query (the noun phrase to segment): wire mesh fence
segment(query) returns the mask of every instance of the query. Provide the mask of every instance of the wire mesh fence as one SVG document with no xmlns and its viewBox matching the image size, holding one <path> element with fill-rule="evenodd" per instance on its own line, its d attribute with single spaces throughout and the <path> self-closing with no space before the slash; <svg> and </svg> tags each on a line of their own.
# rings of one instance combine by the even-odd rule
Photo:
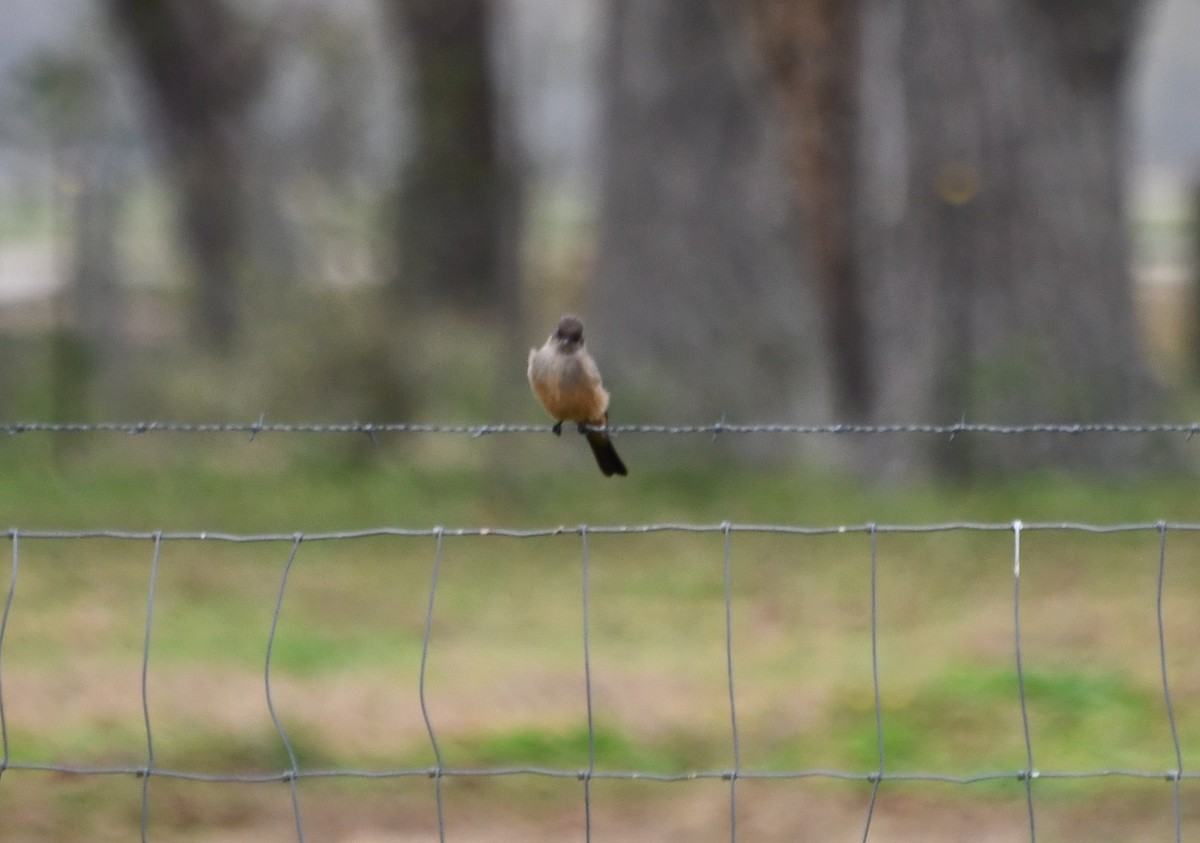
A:
<svg viewBox="0 0 1200 843">
<path fill-rule="evenodd" d="M 444 793 L 447 782 L 493 780 L 578 782 L 582 817 L 571 839 L 599 839 L 594 811 L 597 784 L 622 781 L 631 785 L 715 783 L 726 789 L 725 840 L 761 839 L 746 828 L 745 787 L 757 782 L 837 781 L 862 788 L 861 840 L 883 839 L 874 823 L 880 798 L 890 788 L 923 784 L 958 787 L 1014 782 L 1021 788 L 1025 829 L 1017 839 L 1038 840 L 1041 797 L 1048 782 L 1157 782 L 1169 789 L 1174 840 L 1184 840 L 1189 803 L 1184 787 L 1200 777 L 1184 765 L 1185 738 L 1177 717 L 1175 669 L 1193 659 L 1188 653 L 1195 639 L 1178 634 L 1187 623 L 1168 624 L 1164 605 L 1171 570 L 1190 571 L 1194 561 L 1189 536 L 1200 536 L 1200 522 L 1089 523 L 1008 520 L 814 525 L 799 523 L 682 523 L 586 524 L 528 529 L 496 527 L 385 527 L 348 531 L 244 533 L 215 531 L 8 529 L 11 562 L 0 625 L 0 796 L 11 778 L 45 774 L 70 777 L 127 777 L 141 782 L 139 818 L 142 839 L 152 839 L 152 794 L 156 782 L 175 781 L 243 785 L 275 783 L 288 789 L 295 840 L 312 839 L 301 786 L 312 781 L 427 781 L 434 802 L 431 820 L 439 840 L 455 839 L 447 830 L 453 818 Z M 574 545 L 564 561 L 574 572 L 577 680 L 583 695 L 574 717 L 586 740 L 577 764 L 455 763 L 447 749 L 447 729 L 429 684 L 439 654 L 431 644 L 447 630 L 439 621 L 446 596 L 445 561 L 447 543 L 518 542 L 506 564 L 518 565 L 530 545 L 567 540 Z M 408 552 L 423 558 L 424 584 L 410 589 L 421 596 L 417 669 L 395 680 L 413 685 L 432 763 L 364 766 L 314 763 L 297 746 L 287 708 L 278 699 L 281 616 L 295 589 L 293 578 L 311 548 L 322 547 L 340 563 L 353 565 L 355 543 L 375 540 L 414 545 Z M 1151 543 L 1119 564 L 1153 568 L 1152 588 L 1140 597 L 1154 629 L 1153 650 L 1139 657 L 1154 662 L 1159 731 L 1168 737 L 1160 766 L 1119 763 L 1132 755 L 1116 746 L 1112 764 L 1059 765 L 1043 760 L 1036 698 L 1046 668 L 1030 671 L 1026 585 L 1030 536 L 1059 537 L 1069 548 L 1087 537 L 1107 542 L 1131 537 Z M 115 542 L 143 561 L 144 626 L 140 641 L 140 758 L 115 764 L 65 758 L 40 759 L 21 745 L 7 666 L 20 654 L 10 631 L 20 612 L 32 547 L 65 546 L 84 561 L 95 542 Z M 1019 727 L 1020 763 L 1009 766 L 922 767 L 893 757 L 900 720 L 889 698 L 889 660 L 882 655 L 895 624 L 883 615 L 906 612 L 896 586 L 884 587 L 883 575 L 921 583 L 932 575 L 908 555 L 894 558 L 881 550 L 881 543 L 908 537 L 968 543 L 982 537 L 1006 546 L 1009 616 L 1004 625 L 1003 683 Z M 865 572 L 854 598 L 865 611 L 861 658 L 867 659 L 871 764 L 808 765 L 748 758 L 745 684 L 758 681 L 754 666 L 743 667 L 741 635 L 757 634 L 744 615 L 754 607 L 740 597 L 740 587 L 760 558 L 738 548 L 758 536 L 787 541 L 792 565 L 802 566 L 813 542 L 857 541 L 847 555 Z M 718 665 L 728 753 L 723 764 L 703 766 L 653 763 L 630 767 L 606 762 L 602 745 L 607 733 L 597 724 L 596 613 L 614 592 L 594 588 L 598 578 L 630 577 L 621 546 L 642 537 L 695 538 L 702 543 L 688 553 L 687 565 L 704 566 L 709 597 L 703 609 L 722 630 Z M 214 546 L 254 547 L 276 567 L 269 626 L 262 645 L 260 694 L 284 762 L 271 769 L 258 762 L 233 770 L 163 763 L 159 753 L 155 707 L 150 690 L 158 625 L 173 604 L 164 604 L 160 577 L 165 548 L 205 548 Z M 135 433 L 163 430 L 257 434 L 264 432 L 443 432 L 472 434 L 550 429 L 537 426 L 307 425 L 167 425 L 153 422 L 128 425 L 8 425 L 7 432 L 96 430 Z M 1061 425 L 1051 432 L 1193 433 L 1197 425 Z M 895 426 L 887 431 L 948 435 L 966 431 L 1013 435 L 1048 426 Z M 845 427 L 731 426 L 734 433 L 843 433 Z M 721 434 L 726 426 L 670 428 L 638 426 L 620 431 Z M 1043 573 L 1059 564 L 1040 552 L 1034 559 Z M 604 558 L 596 563 L 595 542 L 606 542 Z M 103 582 L 104 570 L 94 570 L 95 582 Z M 1171 550 L 1176 539 L 1183 547 L 1176 556 Z"/>
</svg>

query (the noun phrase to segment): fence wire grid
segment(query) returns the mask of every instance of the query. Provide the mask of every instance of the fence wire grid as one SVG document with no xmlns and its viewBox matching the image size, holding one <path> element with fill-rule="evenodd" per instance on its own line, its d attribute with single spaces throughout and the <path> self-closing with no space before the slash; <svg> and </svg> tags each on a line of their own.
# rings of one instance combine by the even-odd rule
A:
<svg viewBox="0 0 1200 843">
<path fill-rule="evenodd" d="M 1018 781 L 1023 789 L 1029 841 L 1038 841 L 1036 794 L 1038 780 L 1152 779 L 1169 784 L 1172 792 L 1174 839 L 1182 842 L 1184 809 L 1180 783 L 1200 781 L 1200 772 L 1185 769 L 1168 664 L 1168 643 L 1163 608 L 1170 533 L 1200 533 L 1200 523 L 1166 521 L 1126 523 L 1010 522 L 865 523 L 822 526 L 776 523 L 661 523 L 557 526 L 534 529 L 483 527 L 392 527 L 326 532 L 264 532 L 7 529 L 12 559 L 0 622 L 0 783 L 11 774 L 53 773 L 68 776 L 129 776 L 141 780 L 141 839 L 149 840 L 150 788 L 153 779 L 239 784 L 280 783 L 289 787 L 296 839 L 304 843 L 306 831 L 298 782 L 311 779 L 364 779 L 423 778 L 433 782 L 438 840 L 447 840 L 443 780 L 526 776 L 579 781 L 583 806 L 582 840 L 592 841 L 592 783 L 609 780 L 660 782 L 722 781 L 728 784 L 728 838 L 734 843 L 739 839 L 739 781 L 818 779 L 859 783 L 868 789 L 861 840 L 872 840 L 872 824 L 881 787 L 892 783 L 925 782 L 960 785 L 999 781 Z M 459 767 L 445 763 L 435 712 L 427 699 L 427 680 L 446 538 L 537 540 L 563 536 L 578 536 L 579 596 L 582 612 L 582 677 L 584 685 L 587 764 L 577 767 L 514 765 Z M 432 766 L 379 769 L 302 766 L 273 695 L 276 642 L 290 574 L 304 544 L 345 542 L 376 537 L 432 540 L 433 548 L 421 643 L 417 689 L 421 718 L 435 762 Z M 1174 767 L 1164 768 L 1041 769 L 1032 733 L 1022 643 L 1022 536 L 1044 532 L 1103 535 L 1145 533 L 1157 536 L 1156 620 L 1162 713 L 1171 734 Z M 1018 769 L 983 770 L 961 774 L 892 768 L 885 752 L 887 720 L 880 679 L 878 538 L 889 534 L 1000 533 L 1011 535 L 1011 650 L 1015 704 L 1020 708 L 1025 763 Z M 750 533 L 808 537 L 858 535 L 869 538 L 869 612 L 870 668 L 877 763 L 868 769 L 801 768 L 788 770 L 757 769 L 743 765 L 738 709 L 734 590 L 737 574 L 733 538 Z M 603 768 L 597 765 L 597 732 L 594 713 L 591 630 L 591 536 L 641 536 L 654 533 L 711 534 L 719 539 L 723 578 L 724 671 L 732 752 L 726 767 L 678 772 Z M 114 766 L 17 761 L 11 749 L 4 681 L 6 635 L 19 591 L 23 548 L 30 542 L 85 542 L 94 538 L 151 544 L 141 659 L 141 709 L 145 739 L 144 763 Z M 164 767 L 157 762 L 148 684 L 160 559 L 165 544 L 206 543 L 282 545 L 285 560 L 275 596 L 262 673 L 262 687 L 267 711 L 289 763 L 274 772 L 228 773 Z M 1093 433 L 1195 435 L 1200 423 L 1169 424 L 897 425 L 735 425 L 720 423 L 688 426 L 632 425 L 609 427 L 614 432 L 662 434 L 923 434 L 927 435 L 1051 433 L 1069 435 Z M 112 423 L 0 423 L 6 433 L 153 432 L 263 434 L 267 433 L 443 433 L 472 435 L 550 432 L 547 425 L 271 424 L 260 420 L 249 424 L 150 422 Z"/>
<path fill-rule="evenodd" d="M 1004 780 L 1023 782 L 1031 842 L 1037 840 L 1035 782 L 1041 779 L 1083 779 L 1120 778 L 1162 780 L 1173 786 L 1175 840 L 1182 840 L 1181 781 L 1200 779 L 1199 772 L 1185 770 L 1169 675 L 1163 603 L 1169 533 L 1200 532 L 1200 523 L 1026 523 L 1018 521 L 994 523 L 865 524 L 816 527 L 781 524 L 700 524 L 584 525 L 525 530 L 490 528 L 383 528 L 342 532 L 241 534 L 208 532 L 138 532 L 103 530 L 67 531 L 10 529 L 11 569 L 0 624 L 0 781 L 5 774 L 35 772 L 82 776 L 137 776 L 142 782 L 141 835 L 147 839 L 150 779 L 163 778 L 218 783 L 286 783 L 290 789 L 297 841 L 306 839 L 298 781 L 319 778 L 378 779 L 416 777 L 432 779 L 436 795 L 438 839 L 447 839 L 441 782 L 446 778 L 532 776 L 579 780 L 584 810 L 583 840 L 591 840 L 591 783 L 597 780 L 631 780 L 666 782 L 717 780 L 729 782 L 729 840 L 738 841 L 738 781 L 828 779 L 862 783 L 870 788 L 862 839 L 870 839 L 872 817 L 881 785 L 899 782 L 936 782 L 961 785 Z M 426 680 L 445 538 L 499 537 L 532 540 L 565 535 L 579 536 L 580 584 L 588 764 L 577 768 L 527 766 L 455 767 L 445 765 L 433 714 L 426 697 Z M 303 544 L 346 541 L 371 537 L 432 538 L 434 546 L 417 681 L 421 713 L 436 763 L 430 767 L 380 769 L 302 768 L 272 694 L 273 660 L 279 621 L 291 571 Z M 1169 725 L 1176 765 L 1170 769 L 1040 769 L 1031 733 L 1022 650 L 1021 597 L 1022 535 L 1045 531 L 1102 534 L 1147 532 L 1158 534 L 1156 610 L 1163 710 Z M 892 769 L 887 762 L 884 737 L 886 725 L 880 681 L 878 603 L 878 537 L 890 534 L 920 534 L 951 532 L 1000 532 L 1012 534 L 1012 642 L 1015 694 L 1024 730 L 1025 765 L 1019 769 L 983 771 L 963 775 Z M 872 769 L 855 771 L 832 769 L 757 770 L 744 767 L 741 760 L 734 650 L 734 535 L 753 533 L 817 536 L 861 534 L 870 539 L 870 649 L 878 764 Z M 597 768 L 590 635 L 590 536 L 665 533 L 708 533 L 721 537 L 725 639 L 725 666 L 732 755 L 729 767 L 675 773 Z M 141 696 L 146 756 L 142 765 L 92 766 L 19 762 L 11 758 L 3 681 L 5 636 L 18 588 L 23 545 L 32 541 L 82 541 L 92 538 L 152 543 L 141 667 Z M 265 649 L 263 689 L 269 715 L 290 763 L 276 772 L 244 774 L 163 768 L 156 763 L 154 732 L 147 689 L 159 562 L 164 543 L 209 542 L 282 544 L 287 550 Z"/>
</svg>

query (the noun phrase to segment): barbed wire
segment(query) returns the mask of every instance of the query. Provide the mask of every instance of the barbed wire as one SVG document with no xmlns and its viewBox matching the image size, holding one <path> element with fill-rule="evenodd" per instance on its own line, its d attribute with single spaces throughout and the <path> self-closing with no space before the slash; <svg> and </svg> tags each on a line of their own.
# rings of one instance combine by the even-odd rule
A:
<svg viewBox="0 0 1200 843">
<path fill-rule="evenodd" d="M 1190 438 L 1200 433 L 1200 422 L 1163 422 L 1141 423 L 1105 422 L 1049 422 L 1018 424 L 979 423 L 962 421 L 946 424 L 928 423 L 854 424 L 733 423 L 722 420 L 710 423 L 672 425 L 660 424 L 617 424 L 605 426 L 585 426 L 586 430 L 604 431 L 617 434 L 682 435 L 883 435 L 914 434 L 951 437 L 967 434 L 1018 436 L 1043 434 L 1075 436 L 1093 434 L 1144 435 L 1174 434 Z M 119 433 L 130 435 L 153 433 L 218 434 L 243 434 L 252 439 L 261 434 L 359 434 L 373 437 L 383 434 L 446 434 L 479 437 L 494 435 L 553 433 L 553 425 L 512 423 L 476 424 L 385 422 L 268 422 L 261 417 L 256 422 L 190 422 L 186 421 L 12 422 L 0 423 L 0 433 L 11 435 L 35 433 Z"/>
</svg>

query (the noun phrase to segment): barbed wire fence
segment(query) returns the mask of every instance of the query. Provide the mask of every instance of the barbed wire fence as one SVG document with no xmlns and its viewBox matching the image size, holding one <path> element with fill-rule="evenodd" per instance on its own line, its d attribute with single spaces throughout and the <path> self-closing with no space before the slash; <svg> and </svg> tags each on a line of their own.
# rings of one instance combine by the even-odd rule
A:
<svg viewBox="0 0 1200 843">
<path fill-rule="evenodd" d="M 1189 439 L 1200 432 L 1200 422 L 1172 423 L 1062 423 L 1004 424 L 976 423 L 963 421 L 947 424 L 864 424 L 844 423 L 811 425 L 778 423 L 730 423 L 723 420 L 693 425 L 622 424 L 586 428 L 618 434 L 707 435 L 737 434 L 830 435 L 855 435 L 921 434 L 952 437 L 963 434 L 1018 436 L 1036 434 L 1057 434 L 1074 436 L 1088 434 L 1119 434 L 1130 435 L 1183 434 Z M 508 434 L 542 434 L 554 431 L 549 424 L 488 424 L 384 423 L 347 422 L 341 423 L 286 423 L 268 422 L 261 417 L 253 422 L 188 422 L 155 420 L 124 422 L 18 422 L 0 423 L 0 433 L 11 435 L 34 433 L 120 433 L 131 435 L 154 433 L 221 433 L 246 434 L 253 438 L 261 433 L 298 434 L 361 434 L 372 436 L 386 433 L 407 434 L 447 434 L 477 437 Z"/>
<path fill-rule="evenodd" d="M 997 521 L 993 522 L 863 523 L 822 526 L 779 523 L 694 523 L 586 524 L 529 529 L 494 527 L 387 527 L 331 532 L 268 532 L 81 530 L 8 528 L 11 562 L 0 625 L 0 789 L 8 774 L 51 773 L 72 776 L 128 776 L 141 780 L 141 839 L 149 839 L 151 779 L 238 784 L 281 783 L 289 787 L 296 839 L 303 843 L 307 836 L 299 782 L 320 779 L 429 779 L 433 786 L 438 840 L 447 840 L 444 780 L 527 776 L 580 782 L 583 809 L 582 840 L 593 837 L 592 784 L 599 781 L 675 782 L 716 781 L 728 783 L 728 838 L 739 841 L 739 782 L 825 780 L 858 783 L 869 789 L 860 839 L 868 842 L 882 785 L 923 782 L 958 785 L 1005 781 L 1022 783 L 1029 841 L 1038 841 L 1037 781 L 1117 779 L 1166 782 L 1171 788 L 1174 840 L 1183 841 L 1184 802 L 1180 784 L 1200 781 L 1200 771 L 1185 770 L 1170 673 L 1164 603 L 1169 534 L 1200 534 L 1200 522 L 1154 521 L 1115 523 Z M 431 640 L 437 611 L 444 546 L 446 538 L 539 540 L 564 536 L 578 536 L 587 763 L 579 767 L 512 765 L 464 767 L 446 763 L 427 690 Z M 380 769 L 302 766 L 272 691 L 279 622 L 293 568 L 303 546 L 379 537 L 432 539 L 434 546 L 421 641 L 417 691 L 422 719 L 434 765 Z M 1162 710 L 1170 734 L 1174 765 L 1165 769 L 1129 768 L 1041 769 L 1032 730 L 1022 640 L 1022 537 L 1032 533 L 1093 535 L 1146 534 L 1157 536 L 1157 573 L 1154 597 Z M 880 677 L 879 537 L 922 534 L 989 533 L 1011 536 L 1012 568 L 1011 650 L 1015 703 L 1021 715 L 1025 764 L 1019 768 L 956 773 L 892 768 L 885 753 L 887 720 Z M 737 575 L 732 538 L 752 534 L 809 537 L 860 535 L 869 539 L 869 639 L 876 764 L 864 770 L 811 767 L 783 770 L 757 768 L 743 764 L 735 646 L 734 583 Z M 592 581 L 590 537 L 704 533 L 720 539 L 725 670 L 731 755 L 727 767 L 670 772 L 648 769 L 611 769 L 598 766 L 591 642 Z M 146 594 L 140 695 L 146 747 L 143 764 L 94 765 L 19 761 L 12 752 L 4 682 L 6 636 L 19 588 L 24 548 L 31 542 L 85 542 L 96 538 L 153 545 Z M 164 544 L 209 543 L 282 545 L 287 549 L 265 646 L 262 686 L 267 711 L 289 763 L 273 772 L 218 772 L 162 766 L 157 761 L 148 685 L 160 562 Z M 1200 423 L 994 425 L 990 424 L 846 425 L 730 424 L 721 422 L 691 426 L 625 425 L 608 427 L 615 433 L 837 435 L 852 434 L 997 435 L 1049 434 L 1195 435 Z M 125 433 L 329 434 L 438 433 L 473 436 L 551 432 L 549 425 L 277 424 L 260 419 L 252 423 L 130 422 L 0 424 L 0 431 L 10 434 Z"/>
</svg>

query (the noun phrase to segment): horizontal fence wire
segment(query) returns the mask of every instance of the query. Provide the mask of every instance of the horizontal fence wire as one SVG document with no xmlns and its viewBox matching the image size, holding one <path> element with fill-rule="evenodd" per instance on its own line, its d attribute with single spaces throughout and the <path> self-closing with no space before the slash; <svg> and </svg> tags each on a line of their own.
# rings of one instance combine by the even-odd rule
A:
<svg viewBox="0 0 1200 843">
<path fill-rule="evenodd" d="M 683 425 L 642 424 L 619 424 L 604 426 L 585 426 L 587 430 L 605 431 L 615 434 L 687 435 L 876 435 L 919 434 L 950 437 L 967 434 L 1001 435 L 1005 436 L 1114 434 L 1125 435 L 1175 434 L 1190 438 L 1200 432 L 1200 422 L 1156 423 L 1055 423 L 1007 424 L 960 422 L 944 424 L 914 423 L 892 424 L 845 424 L 732 423 L 721 420 L 710 423 Z M 40 433 L 116 433 L 135 435 L 151 433 L 240 434 L 253 438 L 261 434 L 359 434 L 373 437 L 383 434 L 446 434 L 476 437 L 511 434 L 541 434 L 554 432 L 550 424 L 454 424 L 389 422 L 377 423 L 354 422 L 328 423 L 307 422 L 291 423 L 268 422 L 261 418 L 254 422 L 175 422 L 171 421 L 87 422 L 0 422 L 0 432 L 10 435 Z"/>
<path fill-rule="evenodd" d="M 532 539 L 566 535 L 610 535 L 668 533 L 761 533 L 807 536 L 824 536 L 846 534 L 923 534 L 953 532 L 1012 532 L 1013 522 L 950 521 L 924 524 L 888 524 L 864 523 L 825 525 L 767 524 L 724 522 L 707 524 L 678 522 L 619 525 L 588 524 L 564 525 L 539 528 L 467 527 L 379 527 L 339 531 L 238 533 L 215 531 L 147 531 L 108 529 L 26 529 L 10 528 L 5 532 L 9 538 L 51 540 L 109 539 L 139 541 L 161 540 L 175 542 L 207 541 L 233 543 L 294 542 L 327 542 L 384 537 L 430 538 L 445 537 L 486 537 Z M 1159 520 L 1106 524 L 1067 521 L 1021 522 L 1021 532 L 1063 531 L 1095 534 L 1128 533 L 1167 530 L 1174 532 L 1200 532 L 1200 522 Z"/>
</svg>

